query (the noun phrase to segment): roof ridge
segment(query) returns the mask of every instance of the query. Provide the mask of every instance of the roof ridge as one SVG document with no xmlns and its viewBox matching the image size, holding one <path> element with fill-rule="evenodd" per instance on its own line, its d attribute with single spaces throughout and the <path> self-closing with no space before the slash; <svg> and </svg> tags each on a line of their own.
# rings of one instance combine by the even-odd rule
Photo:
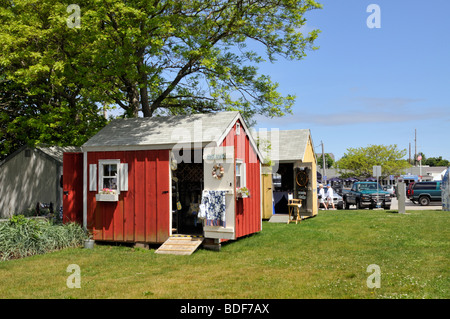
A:
<svg viewBox="0 0 450 319">
<path fill-rule="evenodd" d="M 240 114 L 238 111 L 224 111 L 226 112 L 202 113 L 179 115 L 130 118 L 128 119 L 117 119 L 120 121 L 112 121 L 86 142 L 83 146 L 90 147 L 132 145 L 167 145 L 183 143 L 183 138 L 187 141 L 191 137 L 192 142 L 211 142 L 216 141 L 229 126 Z"/>
</svg>

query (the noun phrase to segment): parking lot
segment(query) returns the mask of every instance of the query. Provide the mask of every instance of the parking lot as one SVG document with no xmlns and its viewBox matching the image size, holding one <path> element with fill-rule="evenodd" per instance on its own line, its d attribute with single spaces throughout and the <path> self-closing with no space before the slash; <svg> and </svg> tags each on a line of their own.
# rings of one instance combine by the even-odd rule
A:
<svg viewBox="0 0 450 319">
<path fill-rule="evenodd" d="M 405 208 L 407 210 L 442 210 L 442 203 L 441 201 L 437 202 L 432 202 L 427 206 L 420 206 L 422 205 L 412 203 L 409 199 L 406 199 L 406 203 Z M 393 198 L 391 204 L 391 210 L 398 210 L 398 202 L 397 198 Z"/>
</svg>

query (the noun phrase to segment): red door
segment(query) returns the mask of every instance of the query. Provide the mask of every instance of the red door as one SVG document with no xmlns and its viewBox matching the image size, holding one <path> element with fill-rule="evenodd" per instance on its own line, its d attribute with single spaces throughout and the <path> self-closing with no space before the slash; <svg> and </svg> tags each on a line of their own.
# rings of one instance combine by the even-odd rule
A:
<svg viewBox="0 0 450 319">
<path fill-rule="evenodd" d="M 74 222 L 81 224 L 83 223 L 83 153 L 64 153 L 63 156 L 63 223 Z"/>
</svg>

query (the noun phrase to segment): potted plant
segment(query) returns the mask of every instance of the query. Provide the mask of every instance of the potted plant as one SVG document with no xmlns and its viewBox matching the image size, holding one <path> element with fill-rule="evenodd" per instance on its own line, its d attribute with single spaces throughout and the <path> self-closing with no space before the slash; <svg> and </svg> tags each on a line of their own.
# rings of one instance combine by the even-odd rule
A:
<svg viewBox="0 0 450 319">
<path fill-rule="evenodd" d="M 250 193 L 247 187 L 240 187 L 236 189 L 236 193 L 238 198 L 246 198 L 250 197 Z"/>
<path fill-rule="evenodd" d="M 98 194 L 96 194 L 96 200 L 99 201 L 118 201 L 118 195 L 115 190 L 107 188 L 102 188 L 104 189 L 100 190 Z"/>
</svg>

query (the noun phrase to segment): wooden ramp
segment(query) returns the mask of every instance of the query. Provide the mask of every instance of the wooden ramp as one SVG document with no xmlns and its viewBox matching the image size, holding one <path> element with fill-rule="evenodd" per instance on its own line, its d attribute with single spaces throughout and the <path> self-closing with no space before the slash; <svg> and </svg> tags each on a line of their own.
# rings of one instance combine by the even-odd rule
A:
<svg viewBox="0 0 450 319">
<path fill-rule="evenodd" d="M 178 235 L 173 235 L 168 238 L 154 253 L 161 254 L 188 255 L 191 255 L 202 243 L 204 239 L 202 236 Z"/>
</svg>

